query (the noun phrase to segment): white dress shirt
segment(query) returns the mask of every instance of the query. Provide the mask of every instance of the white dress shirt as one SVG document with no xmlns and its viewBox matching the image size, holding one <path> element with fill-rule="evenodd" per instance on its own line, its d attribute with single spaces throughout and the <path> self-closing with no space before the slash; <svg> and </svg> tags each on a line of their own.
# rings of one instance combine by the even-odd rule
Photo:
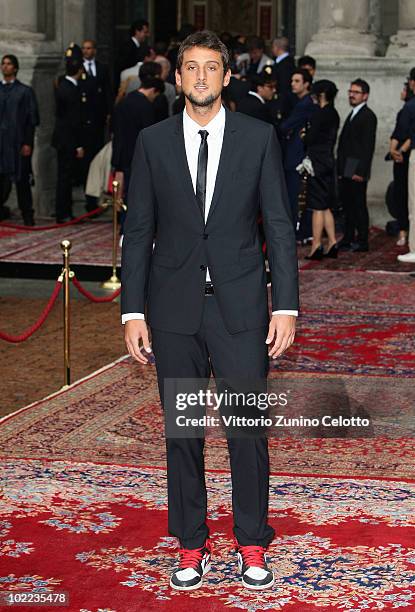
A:
<svg viewBox="0 0 415 612">
<path fill-rule="evenodd" d="M 289 56 L 289 54 L 288 52 L 284 52 L 284 53 L 280 55 L 275 58 L 275 63 L 278 64 L 287 57 Z"/>
<path fill-rule="evenodd" d="M 65 78 L 76 86 L 78 85 L 78 83 L 76 79 L 74 77 L 66 75 Z"/>
<path fill-rule="evenodd" d="M 84 58 L 83 63 L 85 70 L 89 75 L 90 71 L 95 78 L 97 73 L 96 70 L 96 66 L 95 61 L 94 59 L 90 60 L 85 59 Z"/>
<path fill-rule="evenodd" d="M 353 108 L 349 121 L 352 121 L 357 114 L 366 104 L 366 102 L 363 102 Z"/>
<path fill-rule="evenodd" d="M 207 220 L 212 200 L 222 147 L 226 116 L 225 108 L 221 106 L 220 110 L 210 122 L 204 126 L 200 125 L 192 119 L 184 108 L 183 115 L 183 130 L 186 156 L 194 190 L 196 194 L 196 185 L 198 157 L 201 138 L 199 131 L 203 129 L 207 131 L 208 157 L 206 187 L 205 210 L 205 222 Z M 144 313 L 127 313 L 122 315 L 122 323 L 134 319 L 144 319 Z M 298 315 L 297 311 L 279 310 L 272 313 L 275 314 L 283 314 Z M 211 281 L 208 268 L 207 268 L 206 281 Z"/>
<path fill-rule="evenodd" d="M 262 104 L 265 104 L 265 101 L 257 92 L 253 91 L 249 91 L 248 94 L 257 98 L 261 101 Z"/>
</svg>

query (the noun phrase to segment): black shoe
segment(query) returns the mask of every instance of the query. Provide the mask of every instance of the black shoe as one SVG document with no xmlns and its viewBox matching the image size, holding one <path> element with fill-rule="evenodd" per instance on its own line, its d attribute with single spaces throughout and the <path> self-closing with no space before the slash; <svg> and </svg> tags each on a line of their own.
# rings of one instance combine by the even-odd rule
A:
<svg viewBox="0 0 415 612">
<path fill-rule="evenodd" d="M 210 540 L 206 539 L 205 543 L 202 547 L 195 549 L 188 549 L 181 547 L 179 551 L 180 557 L 179 567 L 171 574 L 170 585 L 173 589 L 180 590 L 193 590 L 199 588 L 202 584 L 203 576 L 210 570 L 211 550 Z"/>
<path fill-rule="evenodd" d="M 24 215 L 23 216 L 23 222 L 25 226 L 34 226 L 35 224 L 33 214 L 26 214 Z"/>
<path fill-rule="evenodd" d="M 324 252 L 324 257 L 336 259 L 338 255 L 339 248 L 338 248 L 337 244 L 334 244 L 325 254 Z"/>
<path fill-rule="evenodd" d="M 344 238 L 337 243 L 338 250 L 345 251 L 350 251 L 352 243 L 344 240 Z"/>
<path fill-rule="evenodd" d="M 261 590 L 269 588 L 274 584 L 274 573 L 268 568 L 264 547 L 252 545 L 244 546 L 237 545 L 238 567 L 242 577 L 242 583 L 246 588 L 256 590 Z"/>
<path fill-rule="evenodd" d="M 352 243 L 351 247 L 351 251 L 354 252 L 368 252 L 369 250 L 368 244 L 366 243 Z"/>
<path fill-rule="evenodd" d="M 323 248 L 321 245 L 316 249 L 309 255 L 305 256 L 305 259 L 308 260 L 320 260 L 323 258 L 324 254 Z"/>
</svg>

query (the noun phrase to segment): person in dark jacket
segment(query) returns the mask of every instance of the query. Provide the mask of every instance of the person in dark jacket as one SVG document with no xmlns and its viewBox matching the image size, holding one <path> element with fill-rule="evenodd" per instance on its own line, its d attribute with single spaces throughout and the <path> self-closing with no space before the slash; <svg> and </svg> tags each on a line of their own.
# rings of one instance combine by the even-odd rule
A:
<svg viewBox="0 0 415 612">
<path fill-rule="evenodd" d="M 32 173 L 31 160 L 33 151 L 35 127 L 40 123 L 36 98 L 32 88 L 22 83 L 16 78 L 19 67 L 18 58 L 13 55 L 6 55 L 2 57 L 1 68 L 3 77 L 0 86 L 0 220 L 8 218 L 10 214 L 10 210 L 5 204 L 10 194 L 12 182 L 15 182 L 18 204 L 22 214 L 24 225 L 34 225 L 34 218 L 31 188 L 31 177 Z"/>
<path fill-rule="evenodd" d="M 141 130 L 157 122 L 153 102 L 164 90 L 164 83 L 160 78 L 146 72 L 150 63 L 143 64 L 139 74 L 141 85 L 138 90 L 130 93 L 116 105 L 114 113 L 114 127 L 113 144 L 112 165 L 116 173 L 116 178 L 121 186 L 121 190 L 127 199 L 131 167 L 136 141 Z M 156 64 L 157 70 L 161 67 Z"/>
<path fill-rule="evenodd" d="M 370 89 L 369 84 L 361 79 L 356 79 L 351 83 L 349 91 L 349 100 L 352 110 L 345 122 L 339 140 L 337 159 L 338 173 L 340 181 L 340 198 L 343 206 L 345 217 L 345 224 L 344 235 L 339 244 L 340 249 L 366 253 L 369 249 L 368 243 L 369 219 L 367 205 L 367 188 L 375 146 L 377 119 L 375 114 L 367 105 Z"/>
<path fill-rule="evenodd" d="M 143 19 L 136 20 L 138 21 L 133 22 L 130 28 L 130 37 L 123 46 L 120 53 L 120 58 L 118 64 L 119 72 L 127 68 L 134 66 L 139 62 L 143 61 L 147 51 L 147 40 L 150 35 L 149 26 L 149 22 Z"/>
<path fill-rule="evenodd" d="M 55 127 L 52 138 L 52 145 L 57 151 L 58 172 L 56 190 L 56 203 L 55 207 L 57 223 L 64 223 L 72 218 L 72 186 L 76 171 L 76 159 L 82 159 L 84 154 L 82 125 L 81 124 L 81 95 L 78 83 L 83 71 L 81 49 L 73 45 L 67 51 L 66 59 L 65 76 L 59 80 L 55 91 L 56 113 Z"/>
<path fill-rule="evenodd" d="M 339 116 L 334 106 L 334 100 L 338 91 L 336 86 L 331 80 L 319 80 L 312 85 L 312 96 L 318 104 L 318 108 L 311 118 L 310 124 L 304 135 L 303 140 L 307 155 L 312 163 L 313 173 L 307 180 L 307 191 L 306 199 L 308 208 L 312 210 L 312 222 L 313 240 L 310 253 L 307 259 L 322 259 L 323 255 L 322 237 L 324 229 L 328 237 L 328 247 L 326 255 L 333 258 L 337 257 L 337 249 L 334 218 L 331 209 L 335 192 L 335 163 L 334 150 L 340 121 Z"/>
<path fill-rule="evenodd" d="M 393 161 L 393 199 L 399 227 L 399 234 L 397 246 L 405 246 L 407 243 L 409 226 L 408 207 L 408 176 L 409 158 L 411 146 L 410 132 L 405 127 L 402 117 L 403 112 L 407 102 L 414 96 L 406 82 L 401 93 L 401 99 L 405 104 L 400 110 L 397 115 L 394 129 L 390 139 L 390 156 Z"/>
<path fill-rule="evenodd" d="M 271 115 L 265 103 L 273 98 L 276 88 L 275 82 L 271 76 L 267 76 L 266 72 L 259 75 L 254 75 L 250 77 L 250 89 L 247 95 L 236 104 L 236 111 L 243 113 L 271 124 L 272 120 Z"/>
</svg>

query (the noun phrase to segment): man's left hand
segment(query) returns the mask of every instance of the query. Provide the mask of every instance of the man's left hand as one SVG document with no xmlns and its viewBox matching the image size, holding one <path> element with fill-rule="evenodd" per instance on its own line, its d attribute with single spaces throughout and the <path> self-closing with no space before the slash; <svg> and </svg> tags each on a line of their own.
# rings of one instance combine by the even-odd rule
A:
<svg viewBox="0 0 415 612">
<path fill-rule="evenodd" d="M 270 345 L 268 354 L 271 358 L 275 359 L 285 352 L 293 342 L 295 336 L 296 316 L 284 314 L 276 314 L 272 316 L 269 326 L 268 336 L 265 343 Z"/>
<path fill-rule="evenodd" d="M 25 157 L 29 157 L 32 153 L 32 148 L 30 145 L 24 144 L 21 149 L 21 155 Z"/>
</svg>

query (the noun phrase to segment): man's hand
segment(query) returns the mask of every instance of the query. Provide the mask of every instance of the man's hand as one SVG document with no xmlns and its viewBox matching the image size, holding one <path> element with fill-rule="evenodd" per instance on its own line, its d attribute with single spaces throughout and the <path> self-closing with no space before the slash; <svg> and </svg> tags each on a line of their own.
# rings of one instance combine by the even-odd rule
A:
<svg viewBox="0 0 415 612">
<path fill-rule="evenodd" d="M 355 174 L 352 176 L 352 180 L 355 182 L 359 182 L 360 183 L 364 182 L 364 177 L 363 177 L 359 175 Z"/>
<path fill-rule="evenodd" d="M 125 323 L 125 341 L 129 354 L 137 361 L 142 364 L 148 363 L 148 358 L 144 356 L 140 349 L 142 345 L 147 353 L 151 353 L 151 348 L 148 335 L 148 329 L 145 320 L 130 320 Z"/>
<path fill-rule="evenodd" d="M 24 144 L 21 149 L 21 154 L 23 157 L 27 157 L 31 156 L 32 152 L 32 148 L 30 145 Z"/>
<path fill-rule="evenodd" d="M 278 357 L 293 343 L 295 335 L 296 316 L 283 314 L 277 314 L 272 316 L 269 326 L 268 336 L 265 343 L 270 345 L 275 338 L 274 344 L 269 347 L 268 355 L 274 359 Z"/>
</svg>

